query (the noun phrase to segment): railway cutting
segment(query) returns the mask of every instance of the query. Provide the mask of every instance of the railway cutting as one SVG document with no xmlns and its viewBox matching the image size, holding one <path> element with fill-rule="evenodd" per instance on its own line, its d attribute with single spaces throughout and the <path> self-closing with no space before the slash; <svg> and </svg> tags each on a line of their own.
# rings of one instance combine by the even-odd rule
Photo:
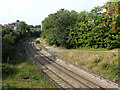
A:
<svg viewBox="0 0 120 90">
<path fill-rule="evenodd" d="M 62 89 L 67 88 L 74 88 L 72 89 L 81 88 L 86 88 L 90 90 L 98 89 L 103 90 L 113 88 L 117 90 L 119 90 L 120 89 L 118 84 L 114 83 L 111 81 L 104 79 L 103 78 L 98 76 L 94 74 L 84 70 L 70 63 L 60 59 L 56 57 L 44 50 L 39 47 L 35 44 L 35 39 L 28 39 L 30 40 L 26 40 L 23 45 L 23 49 L 26 55 L 29 59 L 32 62 L 40 67 L 42 71 L 45 75 L 46 76 L 57 86 L 55 87 L 64 88 Z"/>
</svg>

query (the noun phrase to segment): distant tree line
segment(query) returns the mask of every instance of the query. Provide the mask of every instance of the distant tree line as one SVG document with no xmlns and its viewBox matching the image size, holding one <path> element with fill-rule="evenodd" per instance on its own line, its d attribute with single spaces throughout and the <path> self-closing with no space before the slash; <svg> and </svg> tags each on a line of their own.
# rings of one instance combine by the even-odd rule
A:
<svg viewBox="0 0 120 90">
<path fill-rule="evenodd" d="M 82 11 L 79 13 L 75 11 L 74 10 L 70 11 L 63 9 L 61 9 L 55 13 L 51 14 L 49 14 L 47 18 L 45 18 L 42 22 L 42 37 L 46 39 L 46 42 L 50 45 L 62 46 L 66 48 L 84 48 L 82 47 L 89 48 L 105 48 L 109 49 L 120 48 L 120 37 L 119 39 L 120 31 L 120 14 L 112 16 L 112 17 L 114 20 L 114 22 L 111 21 L 111 17 L 107 15 L 107 11 L 101 13 L 102 10 L 109 7 L 107 5 L 111 3 L 106 3 L 103 7 L 97 6 L 99 7 L 96 7 L 89 12 L 86 11 Z M 106 23 L 107 19 L 109 21 L 109 25 L 107 27 Z M 114 24 L 115 28 L 113 30 L 112 27 Z M 120 2 L 117 2 L 117 4 L 120 4 Z M 113 4 L 113 8 L 115 4 Z M 116 11 L 118 11 L 117 9 Z M 109 13 L 111 13 L 110 11 Z"/>
<path fill-rule="evenodd" d="M 32 28 L 41 28 L 41 25 L 37 25 L 33 26 L 34 25 L 29 25 L 31 29 Z"/>
<path fill-rule="evenodd" d="M 39 37 L 41 33 L 41 30 L 30 30 L 30 28 L 28 24 L 27 24 L 23 21 L 21 21 L 18 25 L 18 26 L 17 30 L 13 30 L 8 27 L 3 27 L 2 30 L 2 58 L 3 62 L 7 62 L 7 60 L 8 56 L 10 60 L 11 59 L 16 55 L 17 55 L 17 50 L 16 49 L 19 42 L 21 40 L 27 37 Z"/>
</svg>

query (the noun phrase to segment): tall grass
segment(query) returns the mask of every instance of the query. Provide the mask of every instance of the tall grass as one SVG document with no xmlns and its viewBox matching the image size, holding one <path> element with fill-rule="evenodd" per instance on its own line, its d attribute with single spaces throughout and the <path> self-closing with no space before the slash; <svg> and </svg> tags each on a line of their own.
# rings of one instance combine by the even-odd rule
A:
<svg viewBox="0 0 120 90">
<path fill-rule="evenodd" d="M 18 52 L 14 57 L 13 59 L 10 59 L 8 63 L 4 63 L 2 67 L 3 67 L 2 70 L 2 76 L 3 76 L 2 80 L 3 78 L 2 83 L 2 87 L 3 89 L 12 88 L 55 88 L 55 87 L 42 73 L 40 69 L 41 68 L 39 68 L 31 63 L 32 62 L 28 61 L 27 57 L 24 56 L 24 54 L 22 54 L 20 50 L 21 50 L 20 48 L 25 39 L 23 40 L 21 40 L 18 44 L 16 48 L 17 52 Z"/>
</svg>

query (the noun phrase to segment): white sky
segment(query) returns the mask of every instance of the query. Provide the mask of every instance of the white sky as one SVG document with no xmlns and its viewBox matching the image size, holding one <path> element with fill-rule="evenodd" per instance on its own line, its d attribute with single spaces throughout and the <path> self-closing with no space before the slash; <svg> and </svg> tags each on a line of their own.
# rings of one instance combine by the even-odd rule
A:
<svg viewBox="0 0 120 90">
<path fill-rule="evenodd" d="M 25 21 L 27 24 L 32 25 L 37 25 L 41 24 L 41 21 L 45 19 L 44 18 L 48 16 L 49 14 L 54 13 L 60 9 L 63 8 L 69 10 L 74 10 L 78 12 L 82 11 L 84 10 L 89 11 L 95 7 L 96 6 L 101 6 L 109 0 L 0 0 L 0 24 L 6 24 L 10 22 L 15 22 L 16 20 Z"/>
</svg>

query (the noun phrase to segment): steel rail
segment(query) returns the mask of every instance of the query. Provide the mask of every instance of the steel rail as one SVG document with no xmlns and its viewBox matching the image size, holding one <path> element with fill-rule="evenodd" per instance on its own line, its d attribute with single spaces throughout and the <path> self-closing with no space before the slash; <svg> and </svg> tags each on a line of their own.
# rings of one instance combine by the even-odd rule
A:
<svg viewBox="0 0 120 90">
<path fill-rule="evenodd" d="M 72 88 L 76 88 L 74 86 L 70 84 L 62 78 L 56 74 L 51 70 L 45 66 L 37 59 L 33 56 L 29 49 L 29 48 L 26 50 L 32 57 L 33 59 L 34 57 L 34 61 L 35 60 L 48 70 L 53 74 L 63 81 L 63 82 L 67 84 Z M 62 89 L 64 87 L 61 86 L 56 82 Z M 29 45 L 27 46 L 29 47 Z M 28 44 L 28 43 L 27 42 L 27 44 Z M 54 80 L 54 82 L 55 82 L 55 81 Z"/>
<path fill-rule="evenodd" d="M 83 83 L 77 79 L 67 73 L 54 65 L 53 66 L 66 74 L 70 77 L 72 78 L 83 85 L 91 89 L 94 89 L 89 86 Z M 50 62 L 41 56 L 40 55 L 39 53 L 40 58 L 41 57 L 42 58 L 50 64 L 52 64 Z M 39 54 L 33 49 L 36 54 L 38 55 Z M 32 46 L 29 47 L 34 48 Z M 64 68 L 67 70 L 69 69 Z M 48 59 L 50 59 L 49 57 Z M 31 43 L 30 42 L 30 44 L 31 44 Z M 44 54 L 44 56 L 45 56 L 45 55 Z M 63 67 L 63 66 L 62 65 L 62 67 Z M 74 74 L 74 73 L 73 72 L 73 74 Z"/>
<path fill-rule="evenodd" d="M 81 76 L 73 72 L 74 71 L 68 70 L 68 69 L 61 65 L 55 62 L 54 63 L 56 63 L 58 65 L 72 73 L 78 76 L 78 77 L 80 77 L 91 83 L 94 84 L 96 87 L 93 88 L 99 88 L 103 90 L 106 90 L 100 86 L 95 83 L 87 79 L 82 76 Z M 44 54 L 39 51 L 39 53 L 36 53 L 39 54 L 39 55 L 42 54 L 44 57 L 48 58 L 50 60 L 53 62 L 53 60 L 50 58 L 44 55 Z M 34 50 L 38 51 L 38 49 L 35 48 L 35 43 L 33 41 L 32 46 L 33 46 L 32 48 L 34 47 Z M 34 43 L 34 44 L 33 43 Z M 40 54 L 39 53 L 40 53 Z M 85 84 L 86 85 L 86 84 Z"/>
</svg>

